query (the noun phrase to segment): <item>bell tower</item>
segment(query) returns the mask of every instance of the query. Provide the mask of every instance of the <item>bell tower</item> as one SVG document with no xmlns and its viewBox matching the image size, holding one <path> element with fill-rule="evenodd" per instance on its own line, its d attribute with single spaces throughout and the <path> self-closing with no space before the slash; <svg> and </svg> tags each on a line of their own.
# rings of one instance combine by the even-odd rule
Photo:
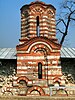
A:
<svg viewBox="0 0 75 100">
<path fill-rule="evenodd" d="M 20 42 L 23 43 L 25 41 L 30 39 L 34 37 L 46 37 L 56 42 L 56 33 L 55 18 L 55 12 L 56 10 L 52 5 L 43 3 L 44 2 L 35 1 L 37 2 L 32 2 L 31 4 L 23 6 L 21 9 L 21 37 Z"/>
<path fill-rule="evenodd" d="M 56 32 L 55 17 L 55 13 L 56 9 L 50 4 L 46 4 L 40 1 L 35 1 L 37 2 L 31 2 L 30 4 L 24 5 L 21 9 L 21 36 L 19 45 L 16 46 L 17 54 L 17 76 L 16 74 L 17 79 L 16 80 L 17 84 L 20 84 L 20 82 L 25 82 L 25 85 L 21 87 L 21 89 L 23 88 L 25 92 L 23 92 L 23 91 L 18 94 L 23 95 L 39 95 L 43 96 L 44 95 L 49 96 L 51 91 L 50 90 L 50 86 L 54 86 L 57 82 L 59 86 L 60 85 L 63 85 L 61 84 L 65 82 L 64 81 L 62 77 L 61 67 L 60 62 L 60 52 L 61 46 L 56 38 Z M 17 88 L 20 89 L 20 86 Z"/>
</svg>

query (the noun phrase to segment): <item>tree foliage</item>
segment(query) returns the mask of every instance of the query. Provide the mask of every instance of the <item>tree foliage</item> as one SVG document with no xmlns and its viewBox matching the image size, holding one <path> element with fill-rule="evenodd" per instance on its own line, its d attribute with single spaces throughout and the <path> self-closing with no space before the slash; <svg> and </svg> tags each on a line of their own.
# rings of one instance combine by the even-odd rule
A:
<svg viewBox="0 0 75 100">
<path fill-rule="evenodd" d="M 57 23 L 56 24 L 57 28 L 57 32 L 62 33 L 62 37 L 60 41 L 61 46 L 62 45 L 64 41 L 66 36 L 68 33 L 70 25 L 72 21 L 75 21 L 75 0 L 64 0 L 64 1 L 61 5 L 61 11 L 59 15 L 58 17 L 57 15 L 57 21 L 56 19 Z M 61 26 L 63 27 L 60 27 Z"/>
</svg>

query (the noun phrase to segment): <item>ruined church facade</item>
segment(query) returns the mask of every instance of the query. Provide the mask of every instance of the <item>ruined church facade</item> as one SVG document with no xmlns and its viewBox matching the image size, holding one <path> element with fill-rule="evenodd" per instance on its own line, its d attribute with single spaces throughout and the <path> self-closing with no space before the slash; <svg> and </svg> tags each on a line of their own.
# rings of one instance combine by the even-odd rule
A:
<svg viewBox="0 0 75 100">
<path fill-rule="evenodd" d="M 16 46 L 17 54 L 17 72 L 16 77 L 14 80 L 14 84 L 17 85 L 18 83 L 18 88 L 20 92 L 17 94 L 22 95 L 26 95 L 26 96 L 30 95 L 34 95 L 49 96 L 50 94 L 50 86 L 58 84 L 59 85 L 65 84 L 64 83 L 64 81 L 62 77 L 61 67 L 60 56 L 60 52 L 61 46 L 56 38 L 56 28 L 55 15 L 56 9 L 50 4 L 46 4 L 42 2 L 36 1 L 37 2 L 33 2 L 27 5 L 24 5 L 21 9 L 21 36 L 19 45 Z"/>
</svg>

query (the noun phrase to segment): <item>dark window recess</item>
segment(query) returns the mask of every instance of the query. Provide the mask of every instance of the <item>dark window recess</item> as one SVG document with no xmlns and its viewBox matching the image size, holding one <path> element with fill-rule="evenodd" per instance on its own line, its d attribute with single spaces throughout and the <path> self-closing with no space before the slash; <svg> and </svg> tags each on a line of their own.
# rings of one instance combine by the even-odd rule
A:
<svg viewBox="0 0 75 100">
<path fill-rule="evenodd" d="M 40 32 L 39 23 L 39 16 L 37 16 L 36 19 L 37 24 L 36 28 L 37 32 L 37 36 L 40 36 Z"/>
<path fill-rule="evenodd" d="M 41 79 L 42 79 L 42 63 L 39 62 L 38 65 L 38 78 Z"/>
</svg>

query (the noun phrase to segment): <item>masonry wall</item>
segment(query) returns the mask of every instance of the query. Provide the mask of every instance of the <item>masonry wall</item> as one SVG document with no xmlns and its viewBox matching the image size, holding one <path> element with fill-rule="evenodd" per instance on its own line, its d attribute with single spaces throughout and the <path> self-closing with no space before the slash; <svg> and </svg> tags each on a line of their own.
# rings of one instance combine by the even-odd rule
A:
<svg viewBox="0 0 75 100">
<path fill-rule="evenodd" d="M 54 85 L 57 81 L 59 86 L 60 83 L 60 85 L 64 84 L 64 79 L 63 81 L 62 75 L 60 61 L 60 52 L 61 46 L 56 38 L 56 32 L 55 17 L 55 13 L 56 9 L 51 5 L 50 4 L 46 4 L 40 1 L 35 1 L 37 2 L 33 2 L 28 5 L 24 5 L 21 9 L 21 36 L 19 45 L 16 46 L 17 54 L 17 72 L 16 77 L 17 75 L 17 83 L 15 79 L 16 84 L 23 80 L 24 81 L 26 82 L 26 89 L 27 89 L 30 82 L 31 87 L 31 89 L 30 87 L 27 93 L 26 91 L 26 95 L 39 95 L 40 93 L 41 97 L 43 94 L 47 96 L 48 95 L 50 95 L 49 90 L 49 85 L 53 84 Z M 41 63 L 41 78 L 39 78 L 39 63 Z"/>
<path fill-rule="evenodd" d="M 9 71 L 11 72 L 11 71 L 8 66 L 8 65 L 13 67 L 11 68 L 13 69 L 14 68 L 13 65 L 15 66 L 16 64 L 16 60 L 11 61 L 13 60 L 0 60 L 1 63 L 2 61 L 2 66 L 0 62 L 0 97 L 1 95 L 4 96 L 10 95 L 8 96 L 17 95 L 22 95 L 26 93 L 25 86 L 25 83 L 20 81 L 22 83 L 18 83 L 18 80 L 16 80 L 17 78 L 14 74 L 13 72 L 13 74 L 11 73 L 9 75 Z M 62 70 L 65 74 L 67 71 L 68 74 L 72 74 L 72 75 L 75 80 L 74 73 L 75 75 L 74 70 L 74 66 L 75 64 L 74 59 L 63 59 L 62 57 L 61 61 L 62 61 L 61 65 L 62 63 Z M 67 91 L 68 95 L 70 96 L 74 96 L 75 94 L 75 89 L 74 88 L 75 84 L 73 82 L 73 84 L 68 81 L 68 83 L 65 83 L 65 84 Z M 65 95 L 65 91 L 58 91 L 56 94 L 56 89 L 54 88 L 53 92 L 53 96 L 54 96 L 64 93 Z M 43 80 L 45 81 L 41 80 L 43 81 L 38 80 L 40 81 L 34 81 L 34 82 L 38 83 L 36 82 L 40 82 L 38 84 L 42 85 L 43 86 L 43 85 L 46 86 L 47 81 Z M 27 90 L 29 87 L 31 92 L 33 90 L 33 86 L 32 88 L 30 88 L 32 85 L 30 80 L 30 83 L 26 84 L 27 87 L 28 85 L 28 88 L 26 88 Z M 35 90 L 36 89 L 41 90 L 41 88 L 39 87 L 34 87 Z M 47 91 L 46 88 L 43 87 L 44 90 L 45 88 L 45 92 L 46 90 L 48 94 L 48 91 L 50 94 L 50 90 L 49 92 L 47 88 Z M 3 69 L 6 73 L 5 75 L 4 72 L 2 74 Z M 22 79 L 26 77 L 20 77 L 19 80 L 22 78 Z M 17 81 L 17 85 L 14 80 L 14 79 Z M 37 91 L 36 93 L 39 95 Z M 34 92 L 31 93 L 34 94 Z M 16 66 L 15 69 L 16 71 Z M 6 70 L 10 70 L 8 71 Z M 27 80 L 26 78 L 25 80 Z M 29 93 L 28 95 L 30 95 Z M 3 67 L 4 66 L 6 67 Z"/>
</svg>

